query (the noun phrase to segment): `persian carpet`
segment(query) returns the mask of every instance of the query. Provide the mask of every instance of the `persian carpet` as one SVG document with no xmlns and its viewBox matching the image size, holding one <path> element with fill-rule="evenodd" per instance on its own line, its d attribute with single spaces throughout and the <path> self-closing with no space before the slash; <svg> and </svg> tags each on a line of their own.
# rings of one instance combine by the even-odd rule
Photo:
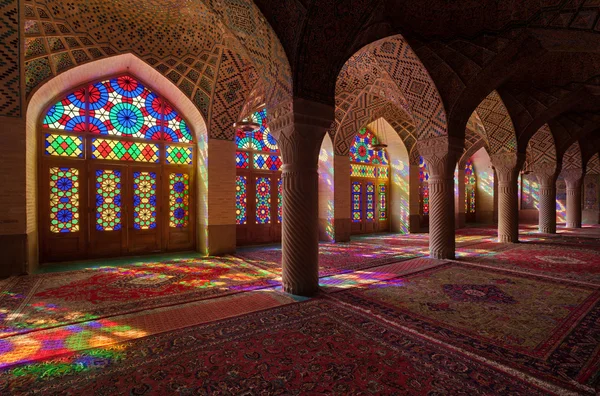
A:
<svg viewBox="0 0 600 396">
<path fill-rule="evenodd" d="M 490 266 L 537 274 L 541 274 L 581 281 L 600 284 L 600 250 L 587 249 L 570 246 L 552 245 L 533 243 L 525 243 L 516 245 L 498 244 L 504 245 L 505 249 L 492 255 L 466 255 L 466 260 Z"/>
<path fill-rule="evenodd" d="M 253 266 L 233 256 L 219 258 L 197 259 L 178 259 L 160 262 L 143 262 L 120 267 L 103 267 L 86 270 L 16 277 L 5 283 L 0 296 L 0 338 L 12 335 L 65 324 L 94 320 L 99 318 L 184 302 L 216 297 L 280 284 L 272 273 Z"/>
<path fill-rule="evenodd" d="M 416 332 L 542 379 L 578 391 L 593 392 L 600 382 L 600 290 L 596 287 L 582 285 L 563 280 L 548 279 L 530 275 L 518 275 L 500 270 L 478 268 L 456 263 L 450 263 L 393 280 L 381 282 L 362 289 L 356 289 L 333 294 L 333 298 L 400 326 L 409 328 Z"/>
<path fill-rule="evenodd" d="M 370 393 L 375 394 L 451 394 L 462 393 L 472 395 L 495 394 L 540 395 L 548 392 L 512 375 L 448 350 L 361 313 L 323 299 L 282 307 L 201 326 L 179 330 L 129 342 L 90 354 L 81 354 L 45 362 L 46 366 L 62 367 L 47 376 L 34 375 L 36 366 L 6 371 L 0 374 L 0 392 L 53 394 L 64 392 L 75 394 L 264 394 L 337 394 L 341 395 Z"/>
<path fill-rule="evenodd" d="M 353 241 L 348 243 L 320 243 L 319 248 L 319 277 L 327 276 L 354 271 L 415 258 L 423 255 L 422 253 L 396 247 L 362 242 Z M 250 249 L 236 253 L 236 257 L 248 263 L 279 275 L 281 274 L 281 248 L 263 248 L 259 249 Z"/>
</svg>

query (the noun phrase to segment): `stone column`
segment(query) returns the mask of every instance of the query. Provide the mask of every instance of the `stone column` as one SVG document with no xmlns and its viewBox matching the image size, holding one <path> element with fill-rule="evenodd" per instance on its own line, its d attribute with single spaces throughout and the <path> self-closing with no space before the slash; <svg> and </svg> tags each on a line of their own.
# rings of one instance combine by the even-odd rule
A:
<svg viewBox="0 0 600 396">
<path fill-rule="evenodd" d="M 573 169 L 562 170 L 562 176 L 564 177 L 567 187 L 567 198 L 566 202 L 567 210 L 567 219 L 566 228 L 582 228 L 582 188 L 583 170 L 580 168 L 575 168 Z"/>
<path fill-rule="evenodd" d="M 460 142 L 445 136 L 436 138 L 418 141 L 417 146 L 418 151 L 427 164 L 429 171 L 429 237 L 430 257 L 440 259 L 455 259 L 455 224 L 454 201 L 454 172 L 457 159 L 462 151 Z"/>
<path fill-rule="evenodd" d="M 351 167 L 350 162 L 350 157 L 347 155 L 335 155 L 334 160 L 334 238 L 336 242 L 345 242 L 350 241 L 351 235 L 351 199 L 350 195 L 351 183 L 350 171 Z"/>
<path fill-rule="evenodd" d="M 514 243 L 518 242 L 519 221 L 518 198 L 518 175 L 524 161 L 524 156 L 516 153 L 501 153 L 499 154 L 494 154 L 490 157 L 498 179 L 498 238 L 499 242 L 508 243 Z"/>
<path fill-rule="evenodd" d="M 540 186 L 539 193 L 539 230 L 541 233 L 556 234 L 556 228 L 556 165 L 552 164 L 545 164 L 540 166 L 532 165 L 533 173 L 537 178 Z"/>
<path fill-rule="evenodd" d="M 293 103 L 287 103 L 278 107 L 272 112 L 274 120 L 271 124 L 271 128 L 278 140 L 284 164 L 282 168 L 283 192 L 282 245 L 282 281 L 284 290 L 292 294 L 306 296 L 314 295 L 318 290 L 318 251 L 319 233 L 318 210 L 318 158 L 322 140 L 334 117 L 334 107 L 300 99 L 294 99 Z"/>
</svg>

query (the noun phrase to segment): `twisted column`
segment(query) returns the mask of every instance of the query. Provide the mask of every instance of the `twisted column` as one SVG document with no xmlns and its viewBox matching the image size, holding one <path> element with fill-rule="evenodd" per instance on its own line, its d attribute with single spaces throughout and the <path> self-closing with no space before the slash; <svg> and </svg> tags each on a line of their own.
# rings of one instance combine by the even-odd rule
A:
<svg viewBox="0 0 600 396">
<path fill-rule="evenodd" d="M 491 155 L 492 165 L 493 163 L 498 179 L 498 241 L 505 243 L 514 243 L 518 242 L 519 213 L 518 210 L 518 173 L 521 168 L 524 161 L 523 156 L 516 153 L 502 153 Z"/>
<path fill-rule="evenodd" d="M 552 167 L 548 169 L 534 169 L 534 173 L 537 178 L 540 185 L 539 194 L 539 224 L 538 228 L 541 233 L 556 234 L 556 182 L 555 167 L 553 164 Z"/>
<path fill-rule="evenodd" d="M 312 296 L 318 292 L 318 252 L 319 232 L 318 209 L 318 158 L 322 140 L 334 117 L 333 107 L 300 99 L 295 99 L 292 103 L 283 104 L 275 108 L 271 113 L 274 120 L 271 124 L 271 129 L 278 141 L 284 164 L 282 168 L 283 209 L 282 218 L 282 280 L 284 291 L 295 295 Z"/>
<path fill-rule="evenodd" d="M 567 216 L 566 228 L 582 228 L 582 187 L 583 171 L 579 168 L 573 169 L 563 170 L 562 174 L 565 180 L 567 187 L 567 198 L 566 202 Z"/>
<path fill-rule="evenodd" d="M 417 149 L 427 164 L 429 171 L 429 239 L 430 257 L 438 259 L 455 259 L 455 253 L 454 172 L 456 161 L 461 150 L 460 143 L 446 136 L 417 142 Z"/>
</svg>

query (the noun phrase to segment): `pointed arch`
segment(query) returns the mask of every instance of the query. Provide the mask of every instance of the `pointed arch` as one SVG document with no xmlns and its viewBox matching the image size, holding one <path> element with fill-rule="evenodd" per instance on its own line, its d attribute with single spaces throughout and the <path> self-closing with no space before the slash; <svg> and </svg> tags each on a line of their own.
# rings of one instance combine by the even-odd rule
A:
<svg viewBox="0 0 600 396">
<path fill-rule="evenodd" d="M 498 92 L 494 90 L 477 106 L 476 111 L 484 127 L 490 152 L 489 155 L 511 152 L 516 152 L 517 148 L 517 137 L 513 122 L 503 101 Z"/>
<path fill-rule="evenodd" d="M 563 155 L 562 164 L 562 170 L 583 169 L 582 156 L 580 145 L 578 140 L 571 145 Z"/>
</svg>

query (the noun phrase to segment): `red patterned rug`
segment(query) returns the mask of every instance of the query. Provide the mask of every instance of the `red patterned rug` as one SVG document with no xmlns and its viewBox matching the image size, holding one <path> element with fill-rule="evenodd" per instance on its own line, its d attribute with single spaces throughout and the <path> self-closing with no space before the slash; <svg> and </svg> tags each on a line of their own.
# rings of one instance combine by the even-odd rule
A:
<svg viewBox="0 0 600 396">
<path fill-rule="evenodd" d="M 522 244 L 496 244 L 505 248 L 500 251 L 496 251 L 492 254 L 470 254 L 466 252 L 458 259 L 479 263 L 484 265 L 536 274 L 541 274 L 575 280 L 600 284 L 600 250 L 587 249 L 568 246 L 534 243 L 524 243 Z M 488 249 L 494 249 L 490 245 Z"/>
<path fill-rule="evenodd" d="M 585 286 L 566 281 L 538 277 L 451 263 L 393 280 L 380 282 L 367 288 L 350 290 L 330 295 L 342 302 L 390 322 L 488 359 L 575 391 L 592 392 L 600 383 L 600 291 L 597 287 Z"/>
<path fill-rule="evenodd" d="M 319 277 L 327 276 L 354 271 L 415 258 L 424 254 L 392 246 L 355 241 L 347 243 L 320 243 L 319 248 Z M 281 248 L 262 248 L 258 249 L 249 249 L 237 252 L 235 256 L 253 265 L 280 275 L 281 271 Z"/>
<path fill-rule="evenodd" d="M 0 296 L 0 338 L 16 334 L 67 324 L 93 320 L 104 317 L 190 301 L 205 299 L 279 284 L 273 274 L 230 256 L 221 258 L 197 259 L 179 259 L 161 262 L 148 262 L 118 267 L 103 267 L 85 270 L 10 278 L 3 285 Z"/>
<path fill-rule="evenodd" d="M 197 327 L 174 331 L 153 337 L 125 343 L 120 346 L 46 362 L 0 374 L 0 393 L 77 394 L 219 394 L 223 395 L 332 394 L 407 394 L 422 395 L 449 394 L 490 395 L 495 394 L 540 395 L 549 393 L 512 375 L 443 348 L 366 315 L 323 300 L 283 307 Z M 39 372 L 45 369 L 48 375 L 40 377 Z"/>
</svg>

